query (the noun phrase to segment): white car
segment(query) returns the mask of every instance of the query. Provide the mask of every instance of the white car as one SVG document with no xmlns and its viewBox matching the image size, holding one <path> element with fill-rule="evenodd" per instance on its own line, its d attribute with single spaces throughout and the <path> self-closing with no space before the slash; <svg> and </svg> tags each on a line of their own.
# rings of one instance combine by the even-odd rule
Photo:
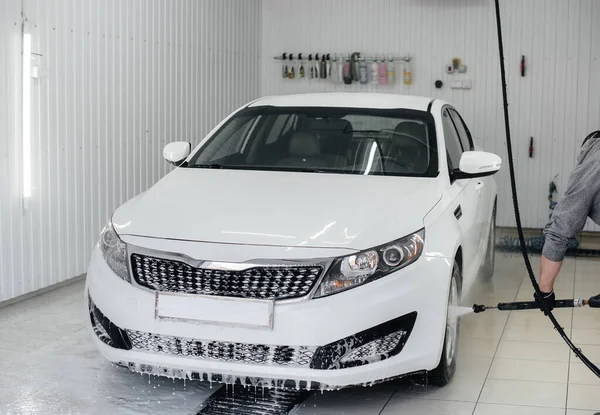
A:
<svg viewBox="0 0 600 415">
<path fill-rule="evenodd" d="M 166 145 L 163 156 L 177 167 L 147 191 L 116 209 L 88 265 L 85 301 L 90 313 L 89 326 L 98 350 L 107 360 L 143 373 L 261 386 L 329 389 L 368 384 L 418 372 L 430 371 L 430 382 L 444 386 L 452 377 L 456 363 L 458 320 L 447 310 L 458 303 L 462 289 L 482 271 L 488 275 L 493 271 L 496 185 L 492 175 L 501 168 L 500 157 L 476 150 L 469 130 L 455 108 L 442 100 L 388 94 L 330 93 L 266 97 L 247 104 L 222 121 L 192 152 L 190 143 L 177 142 Z"/>
</svg>

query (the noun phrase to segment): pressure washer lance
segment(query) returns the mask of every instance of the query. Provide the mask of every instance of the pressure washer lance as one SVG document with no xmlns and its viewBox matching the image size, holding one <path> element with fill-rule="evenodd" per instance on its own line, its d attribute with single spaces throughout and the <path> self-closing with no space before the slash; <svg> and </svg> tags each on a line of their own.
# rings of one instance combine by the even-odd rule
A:
<svg viewBox="0 0 600 415">
<path fill-rule="evenodd" d="M 539 309 L 540 305 L 535 301 L 529 301 L 527 302 L 518 302 L 500 303 L 496 306 L 489 306 L 474 304 L 473 309 L 474 313 L 480 313 L 488 309 L 497 309 L 501 311 L 524 310 L 535 309 Z M 592 308 L 600 308 L 600 294 L 599 294 L 587 300 L 581 299 L 573 299 L 555 300 L 554 308 L 571 308 L 588 306 Z"/>
</svg>

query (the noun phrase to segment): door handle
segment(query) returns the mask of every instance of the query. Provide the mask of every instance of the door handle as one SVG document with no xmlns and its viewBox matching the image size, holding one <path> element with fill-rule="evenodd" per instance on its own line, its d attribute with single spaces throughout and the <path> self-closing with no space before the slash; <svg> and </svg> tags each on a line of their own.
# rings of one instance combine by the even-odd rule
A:
<svg viewBox="0 0 600 415">
<path fill-rule="evenodd" d="M 462 209 L 460 205 L 455 209 L 454 214 L 455 217 L 458 221 L 462 216 Z"/>
</svg>

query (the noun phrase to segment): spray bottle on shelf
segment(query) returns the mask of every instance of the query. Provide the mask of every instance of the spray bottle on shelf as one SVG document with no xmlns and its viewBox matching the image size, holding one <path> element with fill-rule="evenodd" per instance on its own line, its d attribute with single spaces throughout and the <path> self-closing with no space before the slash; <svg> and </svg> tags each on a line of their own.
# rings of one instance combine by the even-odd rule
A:
<svg viewBox="0 0 600 415">
<path fill-rule="evenodd" d="M 320 78 L 322 79 L 326 79 L 327 77 L 327 72 L 328 74 L 327 68 L 326 57 L 324 53 L 322 56 L 322 59 L 320 65 L 320 70 L 319 68 L 320 74 Z"/>
<path fill-rule="evenodd" d="M 337 66 L 337 82 L 341 84 L 345 83 L 344 82 L 344 65 L 343 56 L 340 55 L 338 59 Z"/>
<path fill-rule="evenodd" d="M 359 80 L 360 84 L 364 84 L 363 85 L 368 83 L 368 68 L 364 58 L 361 58 L 359 64 Z"/>
<path fill-rule="evenodd" d="M 309 77 L 312 79 L 314 78 L 314 67 L 312 62 L 313 58 L 312 59 L 312 54 L 309 54 L 308 60 L 308 64 L 310 75 Z"/>
<path fill-rule="evenodd" d="M 342 80 L 345 84 L 347 83 L 348 84 L 352 83 L 351 74 L 351 66 L 350 57 L 346 57 L 343 67 L 343 76 Z"/>
<path fill-rule="evenodd" d="M 381 85 L 387 85 L 388 81 L 387 76 L 387 64 L 384 57 L 382 59 L 378 69 L 379 70 L 378 77 L 378 84 Z"/>
<path fill-rule="evenodd" d="M 411 85 L 412 83 L 412 73 L 410 60 L 406 60 L 404 64 L 404 77 L 403 75 L 405 85 Z"/>
<path fill-rule="evenodd" d="M 334 55 L 331 61 L 330 67 L 331 79 L 332 82 L 337 83 L 338 81 L 337 77 L 338 75 L 337 60 L 335 55 Z"/>
<path fill-rule="evenodd" d="M 287 54 L 285 53 L 283 53 L 281 58 L 283 63 L 282 64 L 282 76 L 283 78 L 287 78 L 288 76 L 288 69 Z"/>
<path fill-rule="evenodd" d="M 327 78 L 331 79 L 332 75 L 331 60 L 331 58 L 329 52 L 326 56 L 327 65 Z"/>
<path fill-rule="evenodd" d="M 293 54 L 290 54 L 289 57 L 290 64 L 289 65 L 288 78 L 290 79 L 294 79 L 295 77 L 295 67 L 293 58 Z"/>
<path fill-rule="evenodd" d="M 298 64 L 299 66 L 298 71 L 298 75 L 300 78 L 304 78 L 305 76 L 304 64 L 302 56 L 302 53 L 299 53 L 298 58 Z"/>
<path fill-rule="evenodd" d="M 388 85 L 394 86 L 396 83 L 396 74 L 394 61 L 392 56 L 390 56 L 390 58 L 387 64 L 387 79 Z"/>
<path fill-rule="evenodd" d="M 315 56 L 314 74 L 314 78 L 319 78 L 320 76 L 319 72 L 320 64 L 319 55 L 318 52 Z"/>
<path fill-rule="evenodd" d="M 374 57 L 371 64 L 370 71 L 370 80 L 372 85 L 377 85 L 378 83 L 378 72 L 379 74 L 377 59 L 378 58 Z"/>
</svg>

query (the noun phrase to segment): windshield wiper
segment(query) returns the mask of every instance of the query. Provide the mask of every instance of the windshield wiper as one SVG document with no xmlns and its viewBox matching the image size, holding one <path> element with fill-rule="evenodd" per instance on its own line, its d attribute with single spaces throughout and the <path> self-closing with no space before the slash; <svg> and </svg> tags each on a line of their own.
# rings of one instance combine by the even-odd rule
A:
<svg viewBox="0 0 600 415">
<path fill-rule="evenodd" d="M 213 164 L 199 164 L 189 165 L 186 167 L 191 168 L 198 168 L 217 169 L 224 169 L 222 168 L 226 167 L 221 164 L 215 163 L 211 163 Z"/>
</svg>

